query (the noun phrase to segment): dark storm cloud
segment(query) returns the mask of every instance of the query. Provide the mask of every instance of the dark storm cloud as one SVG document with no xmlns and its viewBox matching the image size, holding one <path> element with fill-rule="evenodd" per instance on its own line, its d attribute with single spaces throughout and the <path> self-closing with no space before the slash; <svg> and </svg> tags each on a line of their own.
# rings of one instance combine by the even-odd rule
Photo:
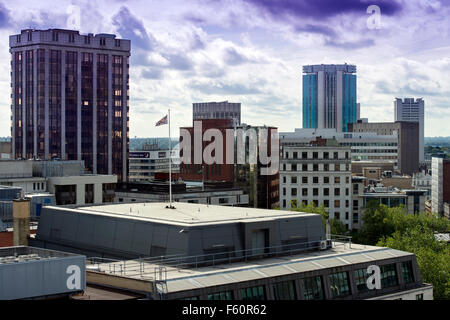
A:
<svg viewBox="0 0 450 320">
<path fill-rule="evenodd" d="M 5 7 L 3 3 L 0 3 L 0 28 L 5 28 L 9 26 L 10 22 L 10 11 Z"/>
<path fill-rule="evenodd" d="M 369 5 L 377 5 L 380 7 L 382 14 L 391 16 L 400 12 L 402 8 L 400 4 L 394 0 L 376 0 L 372 1 L 354 0 L 280 0 L 276 1 L 270 0 L 242 0 L 265 12 L 276 18 L 280 18 L 287 15 L 298 17 L 307 17 L 320 19 L 327 18 L 340 14 L 360 12 L 365 14 L 366 10 Z"/>
</svg>

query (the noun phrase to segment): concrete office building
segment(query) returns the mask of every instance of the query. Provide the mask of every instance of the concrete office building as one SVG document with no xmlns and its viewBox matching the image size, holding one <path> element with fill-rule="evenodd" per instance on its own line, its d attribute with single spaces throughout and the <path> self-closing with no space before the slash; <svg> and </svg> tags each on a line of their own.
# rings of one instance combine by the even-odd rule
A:
<svg viewBox="0 0 450 320">
<path fill-rule="evenodd" d="M 394 102 L 394 114 L 395 116 L 394 121 L 419 122 L 419 160 L 421 163 L 424 162 L 424 100 L 421 98 L 414 100 L 414 98 L 406 98 L 404 99 L 396 98 Z"/>
<path fill-rule="evenodd" d="M 241 103 L 231 103 L 227 101 L 221 102 L 215 102 L 197 103 L 193 103 L 193 120 L 208 119 L 233 119 L 232 126 L 239 126 L 241 123 Z"/>
<path fill-rule="evenodd" d="M 434 157 L 432 159 L 432 176 L 431 199 L 431 208 L 432 212 L 437 214 L 442 215 L 444 211 L 444 203 L 450 203 L 450 159 L 446 159 Z"/>
<path fill-rule="evenodd" d="M 339 146 L 347 147 L 351 147 L 351 159 L 354 165 L 361 168 L 365 166 L 381 166 L 390 168 L 390 170 L 397 169 L 399 148 L 398 145 L 398 136 L 396 131 L 391 134 L 379 135 L 375 132 L 361 132 L 355 133 L 349 132 L 345 133 L 336 131 L 336 129 L 295 129 L 295 132 L 282 132 L 279 134 L 281 146 L 309 146 L 313 140 L 318 138 L 323 139 L 336 140 Z M 352 170 L 355 172 L 354 167 Z"/>
<path fill-rule="evenodd" d="M 86 286 L 86 261 L 84 256 L 44 249 L 24 246 L 9 247 L 0 248 L 0 300 L 11 300 L 24 299 L 28 300 L 65 299 L 77 294 L 82 293 Z"/>
<path fill-rule="evenodd" d="M 303 128 L 334 128 L 339 132 L 344 132 L 348 131 L 347 124 L 356 122 L 358 117 L 357 98 L 357 87 L 356 66 L 344 64 L 342 65 L 323 65 L 313 65 L 303 66 Z"/>
<path fill-rule="evenodd" d="M 360 122 L 349 124 L 349 131 L 355 134 L 362 133 L 375 133 L 379 135 L 398 135 L 398 168 L 401 173 L 411 175 L 415 172 L 419 171 L 419 122 L 411 122 L 397 121 L 395 122 L 367 123 Z"/>
<path fill-rule="evenodd" d="M 130 151 L 129 156 L 129 181 L 133 182 L 146 181 L 150 181 L 155 179 L 155 173 L 162 172 L 169 173 L 169 150 L 155 150 L 153 151 Z M 180 160 L 178 155 L 179 151 L 178 149 L 172 149 L 172 173 L 179 173 L 180 169 Z"/>
<path fill-rule="evenodd" d="M 348 229 L 352 230 L 351 206 L 351 178 L 352 174 L 351 167 L 351 149 L 347 147 L 296 147 L 284 146 L 282 149 L 282 155 L 280 171 L 280 205 L 282 210 L 289 210 L 291 207 L 291 201 L 295 201 L 299 207 L 302 203 L 308 204 L 312 203 L 318 207 L 323 204 L 328 213 L 330 218 L 335 218 L 341 221 Z"/>
<path fill-rule="evenodd" d="M 0 161 L 0 185 L 18 187 L 22 188 L 25 194 L 39 194 L 47 192 L 55 195 L 55 200 L 57 205 L 75 204 L 98 204 L 114 201 L 114 191 L 117 180 L 117 176 L 113 175 L 102 175 L 86 174 L 83 161 L 64 161 L 11 160 L 7 161 Z"/>
<path fill-rule="evenodd" d="M 128 158 L 129 140 L 128 136 L 129 90 L 129 69 L 130 41 L 119 39 L 110 34 L 80 35 L 78 31 L 56 29 L 42 30 L 27 29 L 9 38 L 11 56 L 12 118 L 12 150 L 14 159 L 27 159 L 36 158 L 48 160 L 56 158 L 67 160 L 83 160 L 90 173 L 99 174 L 117 175 L 119 181 L 126 181 L 128 176 Z"/>
</svg>

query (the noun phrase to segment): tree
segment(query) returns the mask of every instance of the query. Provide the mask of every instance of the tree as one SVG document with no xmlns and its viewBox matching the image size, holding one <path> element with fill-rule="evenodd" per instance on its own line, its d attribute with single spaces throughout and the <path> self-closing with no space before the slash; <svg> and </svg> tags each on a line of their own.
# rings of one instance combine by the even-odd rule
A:
<svg viewBox="0 0 450 320">
<path fill-rule="evenodd" d="M 450 299 L 450 248 L 446 243 L 442 243 L 436 240 L 434 236 L 434 232 L 431 228 L 417 225 L 403 231 L 395 231 L 392 236 L 384 237 L 377 243 L 377 245 L 414 253 L 416 255 L 417 261 L 421 274 L 423 282 L 430 283 L 434 286 L 434 299 Z"/>
</svg>

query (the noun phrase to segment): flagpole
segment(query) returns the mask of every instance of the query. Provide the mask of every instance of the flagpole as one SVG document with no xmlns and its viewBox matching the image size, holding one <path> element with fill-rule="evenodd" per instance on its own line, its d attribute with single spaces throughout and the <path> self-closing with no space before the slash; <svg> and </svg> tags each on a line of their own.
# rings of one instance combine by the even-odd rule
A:
<svg viewBox="0 0 450 320">
<path fill-rule="evenodd" d="M 170 122 L 170 109 L 168 109 L 168 118 L 169 136 L 169 208 L 172 208 L 172 184 L 171 167 L 172 163 L 171 156 L 171 136 L 170 127 L 171 129 Z"/>
</svg>

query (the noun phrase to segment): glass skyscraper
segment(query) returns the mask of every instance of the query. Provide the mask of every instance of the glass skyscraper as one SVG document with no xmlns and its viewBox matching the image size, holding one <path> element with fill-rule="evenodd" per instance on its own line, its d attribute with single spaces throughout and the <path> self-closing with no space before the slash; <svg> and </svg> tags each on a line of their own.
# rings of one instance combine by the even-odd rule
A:
<svg viewBox="0 0 450 320">
<path fill-rule="evenodd" d="M 309 65 L 303 67 L 303 128 L 335 128 L 339 132 L 348 132 L 348 123 L 355 123 L 357 119 L 356 73 L 356 66 L 352 65 L 325 65 Z"/>
</svg>

